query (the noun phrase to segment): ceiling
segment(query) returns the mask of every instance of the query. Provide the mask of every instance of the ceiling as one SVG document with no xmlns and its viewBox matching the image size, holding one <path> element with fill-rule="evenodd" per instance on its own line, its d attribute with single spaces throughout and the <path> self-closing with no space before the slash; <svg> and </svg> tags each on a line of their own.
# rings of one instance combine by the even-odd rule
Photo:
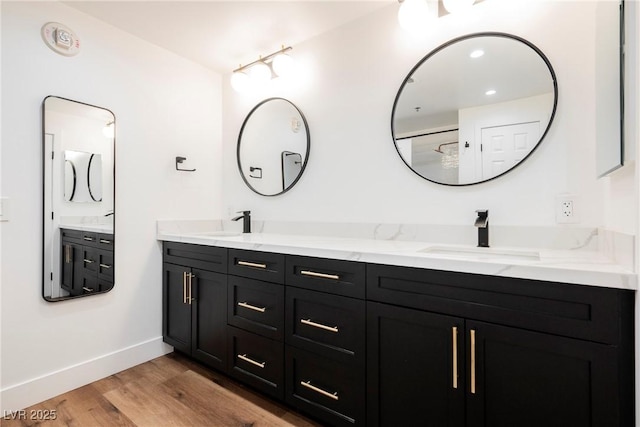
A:
<svg viewBox="0 0 640 427">
<path fill-rule="evenodd" d="M 393 4 L 396 0 L 378 0 L 374 1 L 360 0 L 344 1 L 334 0 L 314 1 L 308 0 L 286 1 L 123 1 L 119 0 L 91 1 L 63 1 L 67 5 L 211 69 L 222 74 L 228 73 L 242 64 L 246 64 L 278 50 L 283 44 L 293 46 L 306 40 L 382 8 Z"/>
</svg>

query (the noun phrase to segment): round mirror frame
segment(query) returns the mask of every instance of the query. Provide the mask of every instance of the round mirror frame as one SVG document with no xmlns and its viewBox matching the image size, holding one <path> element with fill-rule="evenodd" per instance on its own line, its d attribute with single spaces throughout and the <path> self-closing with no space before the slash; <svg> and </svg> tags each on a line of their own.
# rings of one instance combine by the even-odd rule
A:
<svg viewBox="0 0 640 427">
<path fill-rule="evenodd" d="M 555 72 L 549 60 L 543 52 L 536 46 L 524 38 L 507 33 L 497 32 L 482 32 L 478 33 L 472 33 L 452 39 L 439 46 L 434 49 L 424 57 L 412 68 L 403 81 L 394 100 L 391 117 L 391 133 L 396 151 L 403 162 L 413 172 L 417 175 L 426 180 L 437 184 L 458 187 L 480 184 L 493 180 L 506 174 L 514 169 L 528 159 L 541 143 L 547 134 L 553 122 L 556 113 L 558 100 L 558 86 Z M 519 162 L 503 172 L 487 179 L 462 184 L 446 183 L 441 182 L 430 179 L 417 172 L 405 159 L 402 155 L 396 141 L 394 123 L 396 109 L 400 97 L 407 83 L 418 69 L 430 58 L 439 52 L 452 45 L 459 42 L 478 37 L 502 37 L 514 40 L 523 44 L 536 52 L 546 65 L 550 75 L 553 85 L 553 91 L 554 95 L 553 106 L 548 123 L 544 131 L 535 145 L 526 156 L 522 158 Z"/>
<path fill-rule="evenodd" d="M 280 195 L 285 193 L 295 186 L 305 171 L 308 160 L 310 149 L 310 133 L 307 121 L 301 110 L 293 103 L 285 98 L 277 97 L 272 97 L 262 101 L 252 108 L 244 120 L 240 130 L 238 138 L 236 154 L 238 169 L 243 180 L 248 187 L 257 194 L 268 197 Z M 258 191 L 251 185 L 243 172 L 240 156 L 242 137 L 249 120 L 254 113 L 262 106 L 268 102 L 277 100 L 284 101 L 291 105 L 298 113 L 302 119 L 302 120 L 306 134 L 306 154 L 303 160 L 299 174 L 288 187 L 277 193 L 271 194 L 265 194 Z"/>
</svg>

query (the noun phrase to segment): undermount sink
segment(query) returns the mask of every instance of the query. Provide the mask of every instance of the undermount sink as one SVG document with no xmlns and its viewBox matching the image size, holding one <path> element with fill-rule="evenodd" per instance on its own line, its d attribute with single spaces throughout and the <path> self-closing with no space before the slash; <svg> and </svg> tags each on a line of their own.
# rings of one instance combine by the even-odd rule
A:
<svg viewBox="0 0 640 427">
<path fill-rule="evenodd" d="M 486 260 L 508 260 L 531 261 L 539 261 L 540 257 L 539 252 L 535 251 L 513 249 L 493 248 L 467 247 L 445 246 L 432 246 L 418 250 L 418 252 L 437 255 L 449 256 L 458 258 Z"/>
<path fill-rule="evenodd" d="M 243 233 L 240 232 L 232 231 L 213 231 L 209 232 L 203 232 L 193 233 L 200 236 L 215 237 L 232 237 L 239 236 Z"/>
</svg>

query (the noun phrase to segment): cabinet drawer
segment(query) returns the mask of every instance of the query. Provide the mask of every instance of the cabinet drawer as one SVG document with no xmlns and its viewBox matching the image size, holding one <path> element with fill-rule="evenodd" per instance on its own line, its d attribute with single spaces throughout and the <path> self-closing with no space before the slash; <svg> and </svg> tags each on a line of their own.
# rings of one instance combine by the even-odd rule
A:
<svg viewBox="0 0 640 427">
<path fill-rule="evenodd" d="M 346 362 L 352 362 L 356 360 L 360 363 L 364 363 L 365 335 L 365 301 L 356 299 L 289 287 L 286 291 L 286 343 L 330 357 L 334 356 Z"/>
<path fill-rule="evenodd" d="M 113 251 L 114 243 L 114 235 L 110 234 L 98 233 L 96 237 L 97 237 L 97 247 L 103 250 L 112 251 Z"/>
<path fill-rule="evenodd" d="M 629 316 L 633 295 L 631 291 L 511 278 L 443 271 L 369 264 L 367 268 L 367 300 L 382 302 L 485 321 L 583 339 L 612 344 L 619 344 L 622 319 Z"/>
<path fill-rule="evenodd" d="M 227 249 L 223 248 L 201 245 L 189 244 L 173 242 L 163 242 L 163 262 L 197 268 L 214 272 L 227 273 Z"/>
<path fill-rule="evenodd" d="M 280 399 L 284 398 L 284 377 L 283 354 L 284 350 L 282 342 L 275 341 L 229 326 L 229 352 L 230 374 L 241 381 L 254 387 L 272 396 Z"/>
<path fill-rule="evenodd" d="M 228 276 L 228 324 L 274 339 L 282 341 L 284 325 L 284 289 L 282 285 L 234 276 Z"/>
<path fill-rule="evenodd" d="M 354 364 L 339 363 L 335 359 L 322 357 L 287 345 L 285 349 L 286 357 L 286 371 L 285 375 L 286 387 L 286 401 L 292 405 L 334 426 L 345 426 L 364 425 L 365 403 L 364 370 Z"/>
<path fill-rule="evenodd" d="M 102 279 L 107 280 L 113 281 L 114 272 L 113 263 L 114 256 L 112 251 L 97 250 L 98 262 L 97 270 L 98 274 L 98 277 Z"/>
<path fill-rule="evenodd" d="M 330 293 L 358 298 L 365 298 L 365 264 L 351 261 L 324 259 L 298 256 L 287 256 L 287 273 L 286 275 L 287 285 Z"/>
<path fill-rule="evenodd" d="M 83 239 L 83 232 L 79 230 L 75 230 L 62 228 L 60 230 L 61 235 L 61 239 L 63 242 L 67 242 L 79 244 L 87 244 Z"/>
<path fill-rule="evenodd" d="M 265 252 L 251 251 L 235 249 L 229 249 L 229 263 L 228 268 L 229 274 L 276 283 L 284 284 L 284 272 L 285 258 L 283 254 L 278 254 Z"/>
</svg>

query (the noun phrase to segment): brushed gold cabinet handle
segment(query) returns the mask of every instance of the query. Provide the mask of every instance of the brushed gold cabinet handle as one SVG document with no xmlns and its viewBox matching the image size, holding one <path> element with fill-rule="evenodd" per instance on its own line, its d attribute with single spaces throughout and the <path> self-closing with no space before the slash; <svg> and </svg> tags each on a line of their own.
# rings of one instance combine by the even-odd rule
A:
<svg viewBox="0 0 640 427">
<path fill-rule="evenodd" d="M 187 272 L 183 272 L 183 304 L 186 304 L 187 286 L 187 282 L 186 278 Z"/>
<path fill-rule="evenodd" d="M 266 364 L 266 362 L 258 362 L 248 357 L 247 358 L 247 354 L 238 354 L 237 357 L 242 360 L 249 363 L 254 365 L 260 368 L 264 368 Z"/>
<path fill-rule="evenodd" d="M 192 303 L 192 279 L 196 276 L 191 273 L 188 273 L 188 304 L 191 305 Z"/>
<path fill-rule="evenodd" d="M 98 265 L 103 268 L 109 269 L 113 266 L 105 264 L 101 263 Z"/>
<path fill-rule="evenodd" d="M 301 381 L 300 384 L 305 387 L 314 391 L 322 395 L 330 398 L 337 401 L 339 400 L 338 394 L 337 392 L 331 393 L 326 391 L 311 384 L 311 383 L 310 379 L 309 381 Z"/>
<path fill-rule="evenodd" d="M 88 241 L 94 241 L 94 239 L 90 237 L 83 237 L 83 240 Z"/>
<path fill-rule="evenodd" d="M 334 280 L 340 280 L 340 276 L 335 274 L 330 274 L 322 273 L 306 270 L 301 270 L 300 273 L 302 275 L 320 278 L 322 278 Z"/>
<path fill-rule="evenodd" d="M 72 249 L 71 245 L 67 244 L 66 246 L 65 244 L 65 263 L 67 263 L 67 264 L 72 262 L 71 257 L 71 249 Z"/>
<path fill-rule="evenodd" d="M 267 265 L 262 263 L 256 263 L 245 261 L 237 261 L 237 265 L 252 267 L 256 268 L 265 269 L 267 268 Z"/>
<path fill-rule="evenodd" d="M 452 361 L 452 366 L 453 378 L 452 376 L 453 384 L 453 389 L 458 389 L 458 371 L 457 360 L 458 356 L 457 347 L 457 341 L 458 327 L 452 327 L 452 354 L 453 352 Z"/>
<path fill-rule="evenodd" d="M 245 308 L 262 313 L 263 313 L 266 311 L 266 307 L 260 307 L 254 306 L 245 302 L 238 302 L 237 305 L 241 307 Z"/>
<path fill-rule="evenodd" d="M 84 263 L 90 264 L 94 262 L 93 260 L 89 259 L 84 259 Z"/>
<path fill-rule="evenodd" d="M 82 289 L 86 292 L 93 292 L 94 290 L 93 288 L 83 287 Z"/>
<path fill-rule="evenodd" d="M 470 381 L 470 390 L 471 394 L 476 394 L 476 341 L 475 330 L 471 329 L 470 332 L 471 354 Z"/>
<path fill-rule="evenodd" d="M 311 326 L 317 328 L 337 333 L 339 330 L 337 326 L 333 327 L 328 326 L 318 323 L 311 321 L 311 319 L 302 319 L 301 318 L 300 323 Z"/>
</svg>

